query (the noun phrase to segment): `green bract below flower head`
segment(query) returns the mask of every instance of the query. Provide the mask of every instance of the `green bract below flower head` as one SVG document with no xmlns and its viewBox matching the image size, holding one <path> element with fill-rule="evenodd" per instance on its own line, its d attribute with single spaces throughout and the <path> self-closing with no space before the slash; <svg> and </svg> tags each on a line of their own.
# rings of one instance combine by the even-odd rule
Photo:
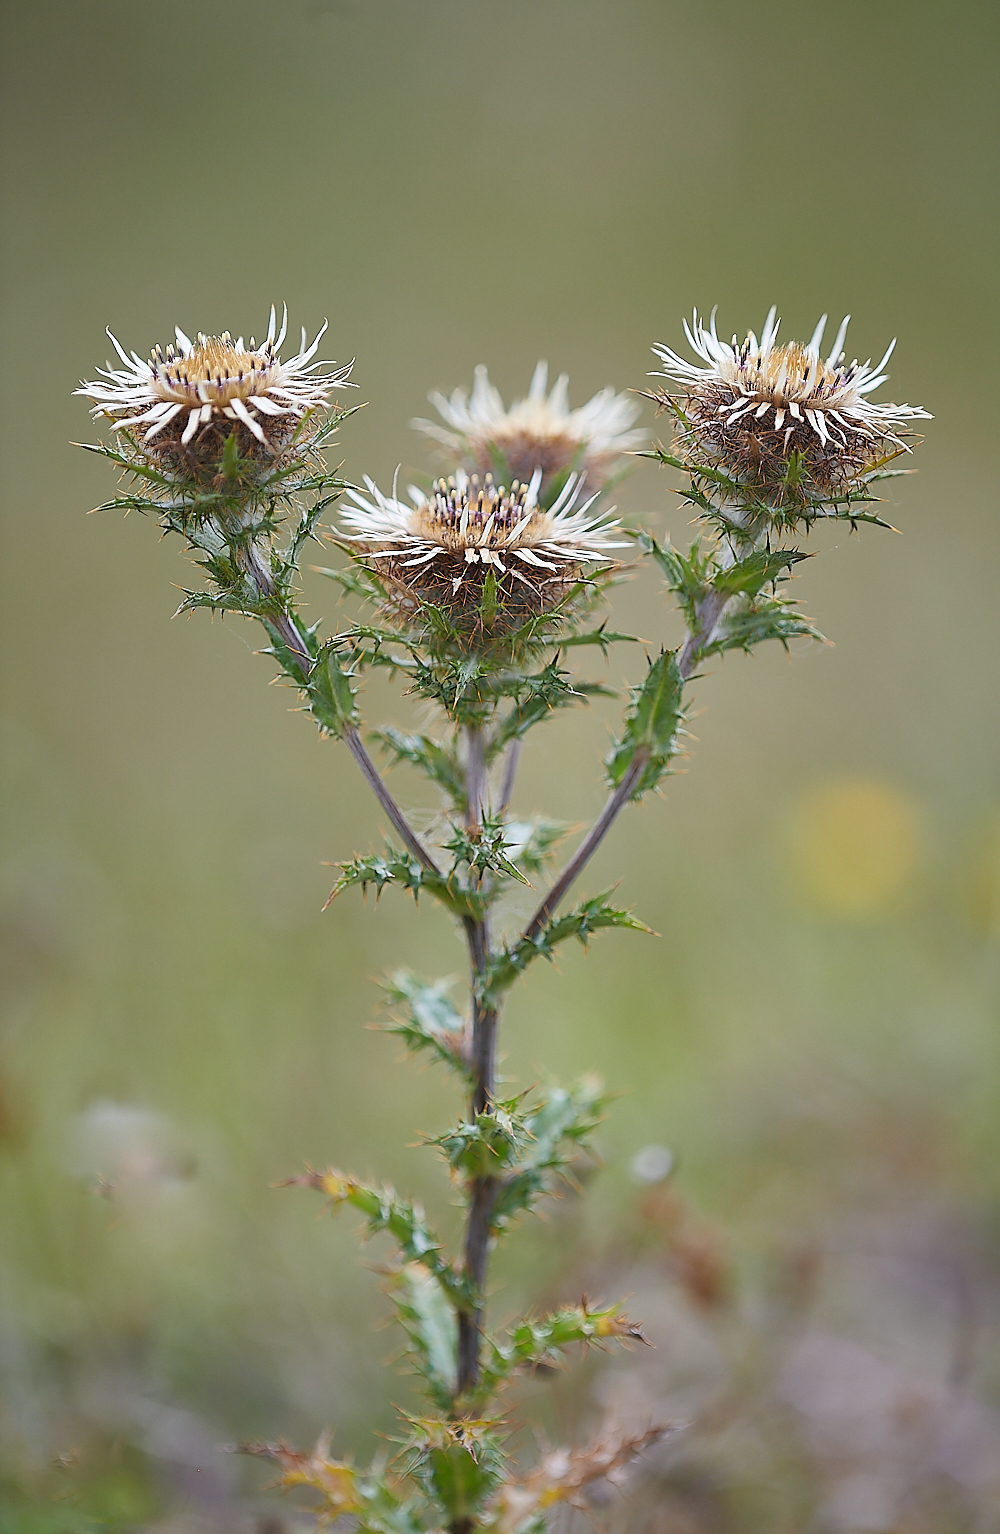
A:
<svg viewBox="0 0 1000 1534">
<path fill-rule="evenodd" d="M 386 591 L 397 617 L 409 624 L 428 604 L 441 612 L 457 635 L 471 648 L 519 630 L 528 621 L 559 606 L 595 566 L 607 566 L 611 551 L 628 546 L 608 536 L 620 525 L 606 512 L 594 512 L 596 493 L 577 506 L 584 481 L 571 473 L 555 502 L 546 511 L 537 502 L 543 472 L 539 466 L 526 484 L 515 479 L 509 487 L 458 470 L 454 477 L 439 480 L 428 494 L 410 486 L 411 505 L 382 493 L 371 479 L 365 478 L 371 500 L 354 490 L 347 492 L 354 504 L 343 511 L 344 541 Z"/>
<path fill-rule="evenodd" d="M 774 306 L 768 313 L 760 339 L 751 331 L 743 342 L 718 339 L 714 310 L 707 327 L 695 316 L 684 328 L 690 345 L 706 366 L 688 362 L 664 345 L 652 348 L 666 366 L 655 375 L 681 384 L 679 395 L 657 389 L 650 396 L 676 415 L 675 448 L 692 471 L 704 466 L 720 471 L 756 496 L 781 502 L 791 479 L 801 500 L 843 497 L 861 490 L 865 477 L 908 449 L 909 422 L 930 417 L 921 407 L 872 402 L 867 396 L 887 380 L 883 370 L 896 342 L 890 344 L 879 364 L 846 362 L 843 348 L 849 316 L 842 323 L 826 360 L 819 354 L 827 316 L 822 316 L 808 344 L 775 345 L 779 323 Z"/>
<path fill-rule="evenodd" d="M 598 392 L 584 405 L 571 411 L 568 400 L 568 375 L 562 374 L 547 393 L 548 367 L 544 361 L 538 362 L 526 397 L 506 407 L 498 390 L 490 382 L 486 366 L 477 366 L 471 397 L 462 389 L 456 389 L 449 398 L 435 392 L 429 396 L 445 425 L 417 418 L 410 424 L 439 443 L 454 467 L 483 475 L 492 472 L 509 485 L 515 478 L 527 484 L 537 468 L 541 470 L 539 501 L 548 506 L 559 493 L 569 472 L 585 476 L 591 493 L 599 491 L 621 465 L 623 455 L 643 444 L 647 432 L 631 429 L 641 409 L 637 401 L 608 387 Z"/>
<path fill-rule="evenodd" d="M 299 351 L 285 362 L 278 357 L 287 330 L 287 311 L 278 334 L 274 307 L 263 343 L 199 333 L 194 343 L 177 327 L 175 344 L 155 347 L 148 361 L 126 352 L 109 330 L 108 334 L 124 366 L 99 369 L 99 379 L 83 383 L 76 392 L 94 400 L 92 416 L 107 419 L 138 455 L 180 480 L 206 481 L 219 471 L 227 441 L 232 440 L 235 458 L 269 467 L 294 443 L 300 446 L 311 434 L 303 425 L 307 417 L 328 406 L 332 392 L 347 383 L 353 363 L 328 373 L 320 370 L 330 365 L 314 359 L 326 324 L 308 347 L 304 328 Z"/>
</svg>

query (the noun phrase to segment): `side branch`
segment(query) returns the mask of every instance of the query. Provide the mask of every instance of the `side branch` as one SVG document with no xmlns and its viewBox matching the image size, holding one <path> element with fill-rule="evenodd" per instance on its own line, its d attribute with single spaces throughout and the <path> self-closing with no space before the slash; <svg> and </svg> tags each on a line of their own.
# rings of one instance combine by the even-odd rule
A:
<svg viewBox="0 0 1000 1534">
<path fill-rule="evenodd" d="M 352 723 L 344 726 L 343 739 L 388 818 L 409 849 L 427 871 L 443 877 L 440 870 L 413 831 L 393 798 L 364 745 L 356 727 Z"/>
<path fill-rule="evenodd" d="M 591 830 L 557 879 L 529 922 L 523 934 L 523 940 L 532 941 L 546 924 L 551 915 L 602 841 L 622 808 L 631 796 L 642 774 L 650 754 L 648 748 L 638 748 L 621 782 L 612 794 Z"/>
<path fill-rule="evenodd" d="M 244 553 L 245 569 L 256 585 L 264 601 L 272 604 L 272 611 L 266 618 L 286 646 L 306 686 L 315 660 L 294 618 L 280 602 L 275 582 L 256 544 L 250 544 Z M 410 826 L 391 794 L 366 749 L 354 724 L 345 722 L 342 737 L 390 822 L 406 846 L 427 871 L 440 876 L 441 872 Z"/>
<path fill-rule="evenodd" d="M 522 939 L 532 941 L 548 922 L 556 908 L 601 843 L 621 810 L 633 795 L 652 753 L 648 746 L 638 746 L 622 779 L 610 797 L 593 827 L 563 870 L 525 928 Z M 711 591 L 697 608 L 697 623 L 689 633 L 677 657 L 677 670 L 685 683 L 691 677 L 715 631 L 731 594 Z"/>
</svg>

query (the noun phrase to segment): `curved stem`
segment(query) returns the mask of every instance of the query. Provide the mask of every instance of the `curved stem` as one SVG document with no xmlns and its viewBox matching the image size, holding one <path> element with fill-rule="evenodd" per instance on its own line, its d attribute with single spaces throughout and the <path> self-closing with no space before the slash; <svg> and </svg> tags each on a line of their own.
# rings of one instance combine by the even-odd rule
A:
<svg viewBox="0 0 1000 1534">
<path fill-rule="evenodd" d="M 563 870 L 534 914 L 524 932 L 523 937 L 529 940 L 533 939 L 549 919 L 554 910 L 598 847 L 620 811 L 634 791 L 649 757 L 648 748 L 638 748 L 622 780 L 610 797 L 593 827 Z"/>
<path fill-rule="evenodd" d="M 550 918 L 557 906 L 599 846 L 619 813 L 633 793 L 648 759 L 649 750 L 639 747 L 635 753 L 623 779 L 610 797 L 593 827 L 558 877 L 526 927 L 522 937 L 532 940 Z M 697 609 L 695 627 L 689 632 L 678 654 L 678 669 L 683 680 L 687 681 L 694 671 L 718 624 L 730 596 L 711 590 Z"/>
</svg>

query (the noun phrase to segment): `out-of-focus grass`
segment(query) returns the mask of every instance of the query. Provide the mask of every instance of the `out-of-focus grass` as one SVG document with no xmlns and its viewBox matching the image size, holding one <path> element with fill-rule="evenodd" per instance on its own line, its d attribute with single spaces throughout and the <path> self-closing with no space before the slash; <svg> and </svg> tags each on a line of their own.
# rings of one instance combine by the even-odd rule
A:
<svg viewBox="0 0 1000 1534">
<path fill-rule="evenodd" d="M 680 314 L 720 302 L 723 329 L 756 327 L 776 299 L 789 335 L 809 333 L 820 309 L 854 313 L 849 345 L 865 356 L 900 334 L 890 394 L 934 410 L 916 479 L 900 482 L 888 511 L 905 536 L 818 537 L 800 592 L 837 649 L 729 660 L 701 685 L 689 770 L 620 827 L 587 876 L 591 890 L 613 882 L 662 937 L 615 936 L 532 977 L 510 1006 L 506 1069 L 517 1084 L 598 1069 L 623 1096 L 604 1131 L 605 1166 L 587 1190 L 515 1236 L 497 1264 L 496 1312 L 597 1284 L 635 1289 L 657 1347 L 642 1375 L 575 1374 L 572 1400 L 528 1392 L 550 1431 L 581 1431 L 613 1397 L 682 1403 L 701 1321 L 677 1306 L 676 1233 L 645 1213 L 628 1168 L 643 1145 L 669 1144 L 679 1161 L 673 1184 L 721 1237 L 743 1310 L 718 1324 L 757 1337 L 771 1275 L 806 1248 L 861 1255 L 821 1264 L 815 1324 L 934 1388 L 956 1365 L 951 1290 L 928 1283 L 898 1326 L 899 1274 L 861 1236 L 902 1211 L 931 1210 L 920 1237 L 940 1266 L 951 1251 L 977 1308 L 965 1397 L 996 1410 L 1000 1378 L 990 1287 L 998 1186 L 995 508 L 986 337 L 996 329 L 995 7 L 830 6 L 508 1 L 502 6 L 374 0 L 336 5 L 39 3 L 6 15 L 7 291 L 3 908 L 6 999 L 0 1043 L 1 1438 L 11 1491 L 5 1527 L 57 1531 L 142 1524 L 162 1512 L 224 1526 L 259 1481 L 215 1446 L 255 1432 L 306 1440 L 328 1422 L 360 1454 L 410 1390 L 389 1368 L 375 1247 L 359 1262 L 348 1218 L 318 1220 L 307 1195 L 268 1186 L 304 1161 L 333 1161 L 413 1187 L 448 1231 L 457 1219 L 432 1158 L 406 1147 L 456 1108 L 438 1076 L 392 1065 L 396 1045 L 374 1032 L 378 973 L 401 962 L 435 973 L 462 969 L 447 922 L 386 898 L 375 913 L 348 896 L 320 915 L 335 860 L 380 838 L 379 818 L 343 754 L 315 741 L 237 623 L 167 622 L 187 567 L 146 525 L 81 515 L 112 492 L 103 468 L 65 445 L 94 432 L 69 389 L 105 357 L 104 324 L 141 352 L 173 327 L 256 329 L 270 301 L 288 299 L 293 325 L 331 316 L 329 356 L 354 355 L 367 408 L 342 434 L 348 476 L 427 462 L 406 425 L 430 388 L 466 383 L 481 360 L 507 395 L 526 385 L 537 356 L 570 371 L 574 404 L 607 382 L 642 387 L 651 341 L 679 342 Z M 604 704 L 538 731 L 517 803 L 582 822 L 600 802 L 599 759 L 613 711 Z M 831 1492 L 808 1444 L 792 1469 L 747 1451 L 714 1462 L 716 1482 L 737 1487 L 704 1526 L 777 1530 Z M 669 476 L 642 464 L 621 489 L 623 511 L 687 537 Z M 649 573 L 615 593 L 616 624 L 655 642 L 676 632 Z M 616 650 L 607 671 L 616 686 L 640 672 L 641 655 Z M 311 615 L 336 616 L 330 588 L 310 577 Z M 408 710 L 373 686 L 369 716 Z M 403 801 L 429 804 L 401 772 Z"/>
</svg>

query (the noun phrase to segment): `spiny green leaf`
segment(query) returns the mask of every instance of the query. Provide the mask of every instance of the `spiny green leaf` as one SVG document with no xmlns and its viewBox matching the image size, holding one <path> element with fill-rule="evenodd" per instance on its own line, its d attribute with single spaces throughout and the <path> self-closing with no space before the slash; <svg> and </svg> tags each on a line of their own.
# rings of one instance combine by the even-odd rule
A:
<svg viewBox="0 0 1000 1534">
<path fill-rule="evenodd" d="M 379 602 L 384 600 L 384 594 L 370 578 L 365 570 L 356 568 L 335 569 L 330 567 L 312 566 L 314 572 L 324 576 L 339 584 L 345 593 L 369 602 Z"/>
<path fill-rule="evenodd" d="M 466 789 L 463 771 L 454 754 L 439 742 L 424 734 L 408 735 L 394 727 L 388 726 L 371 733 L 394 757 L 396 762 L 407 762 L 422 769 L 428 778 L 446 791 L 457 809 L 464 810 L 466 802 Z"/>
<path fill-rule="evenodd" d="M 498 584 L 492 567 L 488 567 L 483 582 L 480 601 L 480 608 L 484 629 L 487 633 L 491 630 L 495 621 L 497 609 Z"/>
<path fill-rule="evenodd" d="M 357 725 L 359 718 L 355 702 L 356 690 L 351 686 L 353 673 L 343 667 L 338 651 L 338 642 L 334 638 L 320 647 L 304 688 L 308 701 L 310 711 L 322 730 L 339 739 L 348 725 Z"/>
<path fill-rule="evenodd" d="M 712 561 L 710 556 L 701 554 L 699 541 L 695 540 L 686 556 L 672 546 L 669 540 L 662 546 L 649 534 L 640 531 L 636 541 L 645 554 L 654 558 L 666 577 L 669 588 L 675 594 L 690 629 L 696 627 L 698 607 L 708 593 Z"/>
<path fill-rule="evenodd" d="M 530 887 L 530 883 L 516 866 L 506 855 L 506 828 L 501 820 L 485 817 L 478 827 L 453 825 L 453 839 L 442 844 L 453 856 L 453 873 L 460 867 L 467 867 L 471 876 L 478 882 L 488 873 L 500 879 L 513 879 Z"/>
<path fill-rule="evenodd" d="M 712 577 L 711 584 L 716 591 L 727 595 L 744 594 L 754 598 L 765 585 L 774 583 L 783 578 L 782 572 L 791 570 L 795 564 L 814 556 L 795 549 L 757 549 L 727 568 L 716 570 Z"/>
<path fill-rule="evenodd" d="M 525 1111 L 525 1128 L 530 1137 L 529 1145 L 521 1157 L 522 1164 L 543 1168 L 564 1164 L 559 1156 L 559 1147 L 565 1139 L 576 1145 L 584 1145 L 602 1120 L 607 1100 L 602 1083 L 596 1077 L 586 1076 L 569 1088 L 551 1086 L 543 1089 L 530 1109 Z"/>
<path fill-rule="evenodd" d="M 410 1418 L 411 1432 L 403 1446 L 402 1467 L 445 1512 L 444 1524 L 452 1528 L 472 1528 L 484 1502 L 502 1479 L 504 1464 L 496 1422 L 463 1418 L 446 1420 Z"/>
<path fill-rule="evenodd" d="M 641 1327 L 623 1315 L 621 1303 L 591 1308 L 584 1299 L 580 1305 L 563 1308 L 543 1317 L 525 1317 L 511 1327 L 504 1341 L 493 1341 L 489 1344 L 480 1388 L 485 1399 L 516 1370 L 529 1370 L 558 1364 L 565 1350 L 575 1344 L 599 1347 L 611 1340 L 646 1342 Z"/>
<path fill-rule="evenodd" d="M 336 493 L 317 500 L 303 511 L 289 541 L 288 545 L 280 558 L 281 575 L 283 584 L 287 586 L 292 576 L 298 572 L 302 550 L 309 541 L 318 542 L 317 526 L 320 518 L 329 505 L 339 497 L 345 487 L 341 481 L 331 481 L 336 488 Z"/>
<path fill-rule="evenodd" d="M 447 1130 L 427 1141 L 441 1150 L 452 1171 L 468 1178 L 499 1177 L 504 1169 L 523 1154 L 531 1139 L 524 1116 L 519 1112 L 519 1098 L 506 1102 L 494 1102 L 485 1110 L 476 1113 L 472 1120 L 461 1120 Z"/>
<path fill-rule="evenodd" d="M 487 744 L 487 760 L 491 761 L 513 740 L 521 739 L 534 726 L 550 716 L 557 710 L 581 702 L 594 695 L 614 696 L 612 691 L 600 685 L 576 680 L 558 664 L 558 658 L 554 658 L 540 671 L 533 674 L 514 674 L 498 679 L 496 697 L 511 697 L 513 701 L 510 710 L 498 723 Z"/>
<path fill-rule="evenodd" d="M 622 737 L 615 744 L 606 761 L 608 779 L 613 788 L 621 784 L 637 753 L 642 752 L 645 764 L 631 797 L 637 799 L 657 785 L 678 750 L 678 739 L 681 729 L 683 680 L 678 669 L 675 651 L 662 651 L 652 663 L 641 686 L 631 690 L 631 706 L 625 717 Z"/>
<path fill-rule="evenodd" d="M 421 892 L 426 890 L 456 915 L 479 920 L 486 914 L 488 899 L 476 890 L 466 889 L 455 876 L 445 877 L 425 868 L 416 858 L 387 846 L 385 854 L 362 856 L 340 865 L 341 875 L 328 898 L 327 905 L 344 890 L 355 885 L 360 885 L 364 893 L 371 884 L 379 896 L 386 885 L 393 885 L 413 894 L 415 901 Z"/>
<path fill-rule="evenodd" d="M 277 1186 L 306 1186 L 325 1193 L 334 1207 L 347 1203 L 363 1214 L 369 1235 L 386 1232 L 395 1240 L 403 1262 L 420 1262 L 433 1274 L 451 1305 L 462 1310 L 473 1309 L 477 1297 L 467 1278 L 456 1270 L 443 1254 L 440 1241 L 428 1225 L 419 1206 L 399 1195 L 390 1186 L 365 1184 L 333 1168 L 321 1173 L 308 1168 L 306 1172 L 286 1179 Z"/>
<path fill-rule="evenodd" d="M 432 1270 L 421 1262 L 407 1262 L 395 1277 L 393 1288 L 397 1314 L 413 1345 L 412 1352 L 418 1369 L 424 1375 L 430 1397 L 441 1410 L 448 1410 L 455 1394 L 457 1379 L 457 1322 L 455 1309 Z"/>
<path fill-rule="evenodd" d="M 808 619 L 796 612 L 793 604 L 777 599 L 758 597 L 753 600 L 733 604 L 728 608 L 711 641 L 701 652 L 704 656 L 736 649 L 748 652 L 758 644 L 775 639 L 786 647 L 790 639 L 797 637 L 823 638 Z"/>
<path fill-rule="evenodd" d="M 576 646 L 598 645 L 606 655 L 611 645 L 619 642 L 642 643 L 636 636 L 609 630 L 604 622 L 597 629 L 579 634 L 570 635 L 559 640 L 559 649 L 566 649 Z"/>
<path fill-rule="evenodd" d="M 624 910 L 609 905 L 606 892 L 582 902 L 570 912 L 560 917 L 552 917 L 532 938 L 522 937 L 511 947 L 492 956 L 477 986 L 483 1001 L 495 1001 L 508 989 L 533 960 L 539 957 L 552 958 L 559 943 L 574 937 L 586 947 L 591 935 L 602 928 L 618 927 L 648 933 L 653 930 Z"/>
<path fill-rule="evenodd" d="M 576 1156 L 589 1148 L 590 1137 L 601 1121 L 606 1100 L 601 1083 L 594 1078 L 586 1078 L 570 1089 L 551 1087 L 544 1090 L 537 1101 L 523 1111 L 523 1128 L 527 1139 L 516 1166 L 498 1179 L 491 1210 L 491 1227 L 496 1232 L 508 1227 L 519 1213 L 532 1210 L 542 1197 L 554 1191 L 559 1177 L 568 1177 Z"/>
<path fill-rule="evenodd" d="M 312 1511 L 323 1524 L 331 1523 L 346 1515 L 354 1519 L 353 1528 L 372 1534 L 422 1534 L 426 1526 L 422 1514 L 426 1511 L 415 1497 L 401 1495 L 399 1478 L 390 1478 L 382 1468 L 359 1469 L 349 1460 L 334 1460 L 329 1453 L 329 1435 L 323 1434 L 311 1454 L 298 1453 L 284 1443 L 247 1442 L 236 1446 L 236 1452 L 266 1459 L 277 1464 L 281 1473 L 275 1485 L 285 1491 L 309 1486 L 322 1500 Z"/>
<path fill-rule="evenodd" d="M 471 1069 L 468 1055 L 469 1033 L 467 1021 L 448 1000 L 447 992 L 452 982 L 444 979 L 427 985 L 409 971 L 401 970 L 394 973 L 385 984 L 388 1005 L 404 1014 L 385 1029 L 402 1037 L 410 1051 L 415 1053 L 428 1048 L 441 1062 L 471 1078 Z"/>
<path fill-rule="evenodd" d="M 223 446 L 222 473 L 227 480 L 236 480 L 239 475 L 238 437 L 235 428 L 227 438 Z"/>
</svg>

